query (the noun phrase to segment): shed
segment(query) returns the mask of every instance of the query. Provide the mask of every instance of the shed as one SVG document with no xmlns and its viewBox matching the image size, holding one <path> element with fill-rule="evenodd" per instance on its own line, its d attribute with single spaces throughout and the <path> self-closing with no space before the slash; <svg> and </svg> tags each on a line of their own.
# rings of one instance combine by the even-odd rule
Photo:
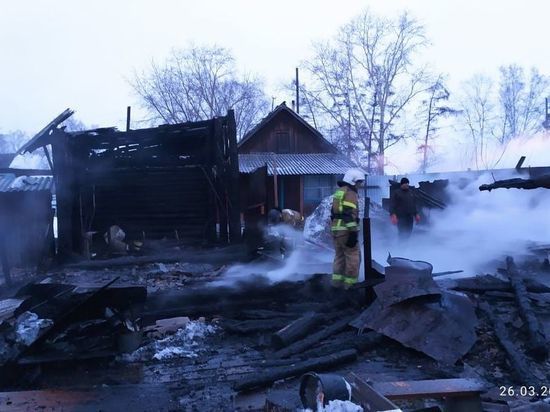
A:
<svg viewBox="0 0 550 412">
<path fill-rule="evenodd" d="M 243 137 L 239 144 L 239 170 L 241 174 L 242 199 L 245 211 L 259 203 L 258 191 L 263 189 L 259 188 L 263 178 L 265 189 L 263 200 L 265 210 L 276 206 L 293 209 L 307 215 L 317 207 L 323 198 L 332 194 L 336 187 L 336 182 L 347 170 L 356 166 L 351 160 L 339 152 L 337 148 L 326 139 L 302 117 L 283 102 L 270 113 L 255 127 Z M 263 170 L 265 177 L 251 176 Z M 251 197 L 248 193 L 254 193 Z"/>
</svg>

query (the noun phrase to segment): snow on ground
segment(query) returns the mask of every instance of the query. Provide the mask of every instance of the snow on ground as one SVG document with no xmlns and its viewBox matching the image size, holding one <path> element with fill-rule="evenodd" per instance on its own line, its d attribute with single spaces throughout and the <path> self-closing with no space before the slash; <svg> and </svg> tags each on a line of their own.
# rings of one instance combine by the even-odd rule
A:
<svg viewBox="0 0 550 412">
<path fill-rule="evenodd" d="M 193 358 L 198 356 L 203 346 L 201 343 L 207 337 L 214 334 L 217 330 L 216 325 L 211 325 L 201 321 L 190 321 L 184 328 L 180 328 L 175 334 L 159 340 L 156 340 L 138 349 L 130 354 L 121 355 L 121 360 L 127 362 L 135 362 L 155 360 L 162 360 L 178 358 Z"/>
</svg>

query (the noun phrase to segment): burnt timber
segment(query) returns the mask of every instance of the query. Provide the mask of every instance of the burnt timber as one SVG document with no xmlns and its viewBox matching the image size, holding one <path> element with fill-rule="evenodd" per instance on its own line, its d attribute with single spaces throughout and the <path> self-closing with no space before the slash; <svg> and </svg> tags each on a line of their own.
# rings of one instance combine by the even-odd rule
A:
<svg viewBox="0 0 550 412">
<path fill-rule="evenodd" d="M 19 151 L 27 153 L 52 144 L 53 170 L 56 189 L 59 233 L 58 253 L 63 257 L 84 252 L 86 236 L 92 233 L 104 233 L 113 225 L 121 226 L 128 240 L 174 238 L 189 243 L 236 243 L 240 241 L 239 181 L 235 118 L 231 109 L 226 116 L 203 121 L 183 123 L 122 132 L 110 127 L 78 132 L 66 132 L 59 124 L 73 113 L 67 109 Z"/>
<path fill-rule="evenodd" d="M 498 180 L 491 184 L 484 184 L 479 187 L 479 191 L 490 191 L 494 189 L 501 188 L 507 188 L 530 189 L 543 188 L 550 189 L 550 175 L 542 175 L 544 176 L 535 177 L 528 179 L 515 178 L 511 179 L 502 180 Z"/>
</svg>

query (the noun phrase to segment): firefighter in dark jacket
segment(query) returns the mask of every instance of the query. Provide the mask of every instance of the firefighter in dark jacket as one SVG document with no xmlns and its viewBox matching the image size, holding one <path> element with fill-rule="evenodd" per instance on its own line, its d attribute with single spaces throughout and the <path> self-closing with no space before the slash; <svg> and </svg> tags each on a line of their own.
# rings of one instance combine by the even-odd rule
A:
<svg viewBox="0 0 550 412">
<path fill-rule="evenodd" d="M 363 184 L 365 178 L 363 171 L 356 169 L 350 169 L 345 174 L 342 181 L 338 182 L 339 187 L 334 194 L 331 213 L 331 231 L 333 236 L 335 251 L 335 256 L 333 266 L 332 282 L 334 286 L 346 289 L 356 283 L 359 275 L 360 263 L 361 257 L 358 243 L 359 225 L 359 210 L 357 189 Z"/>
<path fill-rule="evenodd" d="M 420 216 L 418 213 L 414 196 L 409 187 L 409 180 L 405 177 L 400 180 L 400 188 L 393 192 L 390 201 L 390 212 L 391 222 L 397 226 L 400 239 L 405 239 L 409 238 L 412 232 L 414 219 L 418 224 L 420 220 Z"/>
</svg>

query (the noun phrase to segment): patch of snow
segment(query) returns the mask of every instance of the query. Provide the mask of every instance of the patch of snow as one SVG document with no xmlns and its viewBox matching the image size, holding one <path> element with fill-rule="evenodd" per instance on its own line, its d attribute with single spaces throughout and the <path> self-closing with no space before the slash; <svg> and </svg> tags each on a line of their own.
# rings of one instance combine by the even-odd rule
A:
<svg viewBox="0 0 550 412">
<path fill-rule="evenodd" d="M 363 412 L 363 408 L 360 406 L 350 401 L 332 400 L 328 404 L 323 410 L 323 412 Z"/>
<path fill-rule="evenodd" d="M 49 319 L 40 319 L 35 313 L 26 311 L 16 319 L 16 342 L 29 346 L 37 339 L 41 329 L 49 327 L 53 325 L 53 321 Z"/>
<path fill-rule="evenodd" d="M 140 348 L 130 354 L 121 355 L 120 359 L 127 362 L 134 362 L 154 360 L 161 360 L 179 358 L 193 358 L 198 356 L 202 349 L 201 341 L 213 334 L 217 331 L 217 327 L 201 321 L 191 321 L 184 327 L 179 329 L 175 334 L 162 339 L 153 341 L 147 345 Z"/>
<path fill-rule="evenodd" d="M 162 360 L 174 358 L 180 358 L 182 357 L 193 358 L 198 356 L 194 351 L 190 350 L 186 350 L 182 348 L 178 347 L 166 347 L 153 355 L 153 359 L 158 360 Z"/>
<path fill-rule="evenodd" d="M 332 400 L 324 408 L 321 404 L 317 406 L 317 412 L 362 412 L 365 410 L 361 406 L 353 403 L 354 402 L 348 401 L 336 400 Z M 309 408 L 307 409 L 298 409 L 298 412 L 314 412 Z"/>
</svg>

